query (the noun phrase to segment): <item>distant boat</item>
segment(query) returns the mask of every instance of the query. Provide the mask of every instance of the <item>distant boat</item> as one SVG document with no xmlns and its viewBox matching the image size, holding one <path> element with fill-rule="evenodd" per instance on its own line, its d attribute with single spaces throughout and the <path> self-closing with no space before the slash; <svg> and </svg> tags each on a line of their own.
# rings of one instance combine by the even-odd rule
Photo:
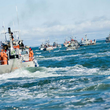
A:
<svg viewBox="0 0 110 110">
<path fill-rule="evenodd" d="M 67 46 L 67 50 L 74 50 L 78 48 L 79 48 L 80 45 L 79 45 L 78 41 L 71 38 L 69 45 Z"/>
<path fill-rule="evenodd" d="M 53 50 L 54 49 L 52 45 L 49 44 L 49 40 L 47 40 L 44 45 L 43 42 L 39 48 L 39 50 L 48 51 Z"/>
<path fill-rule="evenodd" d="M 53 44 L 53 48 L 61 48 L 61 45 L 55 42 Z"/>
<path fill-rule="evenodd" d="M 68 47 L 68 46 L 70 43 L 70 41 L 67 41 L 65 38 L 65 42 L 62 44 L 66 47 Z"/>
<path fill-rule="evenodd" d="M 81 42 L 80 40 L 80 46 L 84 46 L 91 45 L 95 45 L 96 44 L 96 40 L 94 39 L 93 41 L 88 39 L 87 40 L 87 35 L 85 35 L 85 39 L 82 38 Z"/>
<path fill-rule="evenodd" d="M 110 42 L 110 33 L 108 37 L 106 37 L 106 42 Z"/>
<path fill-rule="evenodd" d="M 54 49 L 52 45 L 49 44 L 49 40 L 45 42 L 47 43 L 44 45 L 44 49 L 42 50 L 46 51 L 49 51 Z"/>
<path fill-rule="evenodd" d="M 42 43 L 40 47 L 39 46 L 39 50 L 43 50 L 45 46 L 43 43 Z"/>
</svg>

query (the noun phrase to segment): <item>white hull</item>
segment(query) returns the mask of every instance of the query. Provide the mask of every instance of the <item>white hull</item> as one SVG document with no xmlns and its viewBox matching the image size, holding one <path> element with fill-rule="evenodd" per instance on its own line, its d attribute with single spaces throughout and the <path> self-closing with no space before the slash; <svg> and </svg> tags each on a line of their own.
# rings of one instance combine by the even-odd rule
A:
<svg viewBox="0 0 110 110">
<path fill-rule="evenodd" d="M 7 73 L 9 73 L 17 69 L 28 67 L 35 67 L 35 62 L 33 61 L 23 62 L 19 59 L 15 58 L 17 59 L 10 59 L 10 62 L 9 60 L 8 65 L 0 65 L 0 74 Z"/>
<path fill-rule="evenodd" d="M 39 48 L 39 50 L 44 50 L 44 48 Z"/>
<path fill-rule="evenodd" d="M 77 48 L 74 46 L 72 47 L 67 47 L 67 50 L 75 50 Z"/>
<path fill-rule="evenodd" d="M 85 42 L 80 44 L 82 46 L 93 45 L 95 45 L 97 43 L 95 42 L 90 43 L 92 42 Z"/>
<path fill-rule="evenodd" d="M 64 44 L 65 47 L 68 47 L 69 44 Z"/>
<path fill-rule="evenodd" d="M 53 50 L 53 47 L 48 47 L 43 50 L 47 51 Z"/>
</svg>

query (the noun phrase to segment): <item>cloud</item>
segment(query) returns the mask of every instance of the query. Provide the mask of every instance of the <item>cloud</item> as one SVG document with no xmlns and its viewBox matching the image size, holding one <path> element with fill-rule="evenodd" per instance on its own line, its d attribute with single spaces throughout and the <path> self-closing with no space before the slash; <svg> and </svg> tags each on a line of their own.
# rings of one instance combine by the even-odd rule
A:
<svg viewBox="0 0 110 110">
<path fill-rule="evenodd" d="M 108 19 L 101 20 L 102 18 L 101 16 L 101 19 L 97 20 L 91 20 L 90 22 L 90 20 L 82 22 L 81 22 L 78 24 L 71 24 L 67 25 L 59 24 L 50 25 L 46 27 L 45 26 L 40 28 L 38 27 L 39 28 L 35 28 L 32 30 L 34 34 L 35 33 L 41 35 L 48 35 L 57 34 L 55 35 L 64 34 L 62 35 L 69 33 L 67 34 L 71 34 L 74 33 L 72 34 L 85 33 L 91 32 L 98 31 L 96 32 L 101 31 L 103 31 L 107 29 L 109 30 L 110 28 L 110 20 Z"/>
<path fill-rule="evenodd" d="M 42 26 L 51 27 L 59 25 L 62 25 L 62 23 L 58 21 L 51 21 L 53 22 L 49 21 L 42 24 L 44 25 Z"/>
<path fill-rule="evenodd" d="M 105 16 L 95 16 L 92 20 L 92 22 L 103 21 L 110 20 Z"/>
</svg>

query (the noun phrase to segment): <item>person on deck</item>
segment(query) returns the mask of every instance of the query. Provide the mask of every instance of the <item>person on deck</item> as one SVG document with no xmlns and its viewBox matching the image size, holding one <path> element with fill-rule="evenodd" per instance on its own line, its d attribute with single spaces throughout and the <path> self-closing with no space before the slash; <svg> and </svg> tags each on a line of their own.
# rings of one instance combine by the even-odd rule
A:
<svg viewBox="0 0 110 110">
<path fill-rule="evenodd" d="M 8 57 L 5 51 L 3 51 L 3 65 L 7 65 Z"/>
<path fill-rule="evenodd" d="M 34 55 L 33 51 L 30 47 L 29 49 L 29 61 L 32 61 L 34 59 L 33 55 Z"/>
<path fill-rule="evenodd" d="M 3 63 L 3 48 L 0 53 L 0 65 L 4 64 Z"/>
</svg>

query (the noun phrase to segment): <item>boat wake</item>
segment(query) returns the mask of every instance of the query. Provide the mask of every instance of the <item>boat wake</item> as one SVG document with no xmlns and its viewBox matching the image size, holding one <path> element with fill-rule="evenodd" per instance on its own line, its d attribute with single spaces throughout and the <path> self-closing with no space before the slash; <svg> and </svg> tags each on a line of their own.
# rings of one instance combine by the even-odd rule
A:
<svg viewBox="0 0 110 110">
<path fill-rule="evenodd" d="M 30 78 L 40 78 L 51 77 L 66 76 L 82 76 L 87 75 L 85 76 L 94 75 L 110 75 L 110 69 L 109 69 L 105 71 L 100 70 L 100 68 L 90 68 L 84 67 L 81 65 L 74 65 L 76 66 L 66 67 L 58 67 L 60 68 L 56 67 L 55 68 L 49 67 L 50 68 L 42 67 L 32 67 L 19 69 L 13 72 L 9 73 L 1 74 L 0 76 L 0 80 L 14 78 L 21 78 L 19 77 L 25 78 L 23 77 L 27 78 L 25 77 Z"/>
</svg>

